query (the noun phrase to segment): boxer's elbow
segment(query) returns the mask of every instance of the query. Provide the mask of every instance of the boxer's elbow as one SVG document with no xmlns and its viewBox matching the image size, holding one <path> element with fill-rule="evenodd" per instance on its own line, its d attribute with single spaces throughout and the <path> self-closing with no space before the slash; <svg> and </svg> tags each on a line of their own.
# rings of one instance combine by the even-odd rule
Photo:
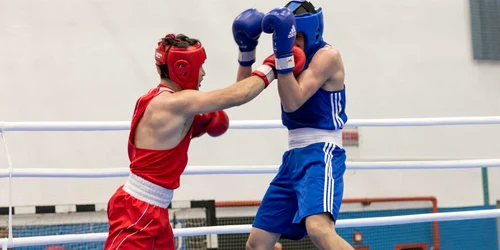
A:
<svg viewBox="0 0 500 250">
<path fill-rule="evenodd" d="M 303 104 L 302 98 L 299 95 L 295 96 L 288 94 L 280 94 L 281 103 L 284 111 L 288 113 L 294 112 L 300 108 Z"/>
<path fill-rule="evenodd" d="M 301 104 L 293 101 L 291 102 L 286 102 L 282 100 L 282 105 L 284 112 L 289 113 L 294 112 L 300 108 Z"/>
</svg>

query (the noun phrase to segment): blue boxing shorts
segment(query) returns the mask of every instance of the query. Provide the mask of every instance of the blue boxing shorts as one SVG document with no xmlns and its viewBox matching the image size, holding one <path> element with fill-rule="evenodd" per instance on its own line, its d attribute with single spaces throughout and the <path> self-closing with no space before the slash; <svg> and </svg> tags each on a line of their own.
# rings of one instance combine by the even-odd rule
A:
<svg viewBox="0 0 500 250">
<path fill-rule="evenodd" d="M 252 226 L 269 232 L 281 234 L 284 239 L 299 240 L 306 236 L 305 218 L 311 215 L 323 213 L 330 213 L 334 222 L 337 220 L 342 200 L 344 188 L 343 181 L 343 176 L 346 168 L 345 164 L 346 158 L 345 150 L 331 143 L 323 143 L 319 142 L 303 147 L 290 149 L 284 153 L 282 163 L 277 174 L 270 184 L 264 196 L 255 218 Z"/>
</svg>

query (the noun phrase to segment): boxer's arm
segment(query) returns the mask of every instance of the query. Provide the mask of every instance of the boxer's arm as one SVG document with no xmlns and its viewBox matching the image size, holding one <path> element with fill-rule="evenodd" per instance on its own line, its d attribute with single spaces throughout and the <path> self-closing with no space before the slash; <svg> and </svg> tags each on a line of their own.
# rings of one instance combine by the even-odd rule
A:
<svg viewBox="0 0 500 250">
<path fill-rule="evenodd" d="M 299 108 L 330 78 L 343 66 L 338 50 L 332 49 L 323 49 L 318 51 L 306 70 L 302 72 L 298 79 L 295 79 L 292 73 L 284 74 L 278 74 L 278 90 L 283 108 L 285 112 L 293 112 Z"/>
<path fill-rule="evenodd" d="M 235 81 L 240 81 L 251 76 L 252 70 L 252 66 L 243 66 L 239 65 L 238 67 L 237 76 L 237 80 Z"/>
<path fill-rule="evenodd" d="M 179 113 L 181 113 L 186 116 L 190 116 L 195 114 L 199 114 L 222 110 L 247 103 L 253 99 L 264 90 L 265 86 L 264 80 L 260 77 L 256 76 L 251 76 L 228 87 L 208 92 L 204 92 L 193 90 L 184 90 L 178 93 L 175 98 L 171 102 L 175 103 L 170 107 L 175 109 Z"/>
</svg>

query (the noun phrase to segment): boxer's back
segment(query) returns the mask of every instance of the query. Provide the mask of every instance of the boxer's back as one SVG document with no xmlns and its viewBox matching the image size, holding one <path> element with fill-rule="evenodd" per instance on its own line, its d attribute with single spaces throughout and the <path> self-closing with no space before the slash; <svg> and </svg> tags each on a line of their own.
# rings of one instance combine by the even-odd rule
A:
<svg viewBox="0 0 500 250">
<path fill-rule="evenodd" d="M 191 136 L 191 126 L 187 126 L 186 121 L 181 118 L 174 115 L 168 115 L 168 110 L 156 111 L 147 110 L 153 100 L 166 91 L 173 92 L 160 84 L 138 99 L 135 107 L 130 130 L 128 145 L 128 150 L 131 172 L 139 176 L 148 181 L 168 189 L 175 189 L 179 187 L 179 179 L 187 164 L 188 158 L 187 152 L 190 144 Z M 164 125 L 158 128 L 158 119 Z M 167 112 L 160 115 L 155 112 Z"/>
</svg>

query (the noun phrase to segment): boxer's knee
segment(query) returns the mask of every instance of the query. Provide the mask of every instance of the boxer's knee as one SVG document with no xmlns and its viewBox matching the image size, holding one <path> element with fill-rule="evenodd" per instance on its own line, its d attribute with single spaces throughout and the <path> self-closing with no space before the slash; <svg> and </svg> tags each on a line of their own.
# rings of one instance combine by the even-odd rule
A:
<svg viewBox="0 0 500 250">
<path fill-rule="evenodd" d="M 273 233 L 257 228 L 253 227 L 251 231 L 250 235 L 246 243 L 246 250 L 267 250 L 274 249 L 274 247 L 280 236 L 279 234 Z"/>
<path fill-rule="evenodd" d="M 331 249 L 354 250 L 352 246 L 346 241 L 337 234 L 335 230 L 335 226 L 331 214 L 327 213 L 323 213 L 310 216 L 306 219 L 306 227 L 310 238 L 314 245 L 320 249 Z"/>
<path fill-rule="evenodd" d="M 319 214 L 312 215 L 306 218 L 306 227 L 308 234 L 312 240 L 316 239 L 320 239 L 326 237 L 332 237 L 337 236 L 337 234 L 334 227 L 334 223 L 332 218 L 329 213 L 323 213 Z"/>
</svg>

